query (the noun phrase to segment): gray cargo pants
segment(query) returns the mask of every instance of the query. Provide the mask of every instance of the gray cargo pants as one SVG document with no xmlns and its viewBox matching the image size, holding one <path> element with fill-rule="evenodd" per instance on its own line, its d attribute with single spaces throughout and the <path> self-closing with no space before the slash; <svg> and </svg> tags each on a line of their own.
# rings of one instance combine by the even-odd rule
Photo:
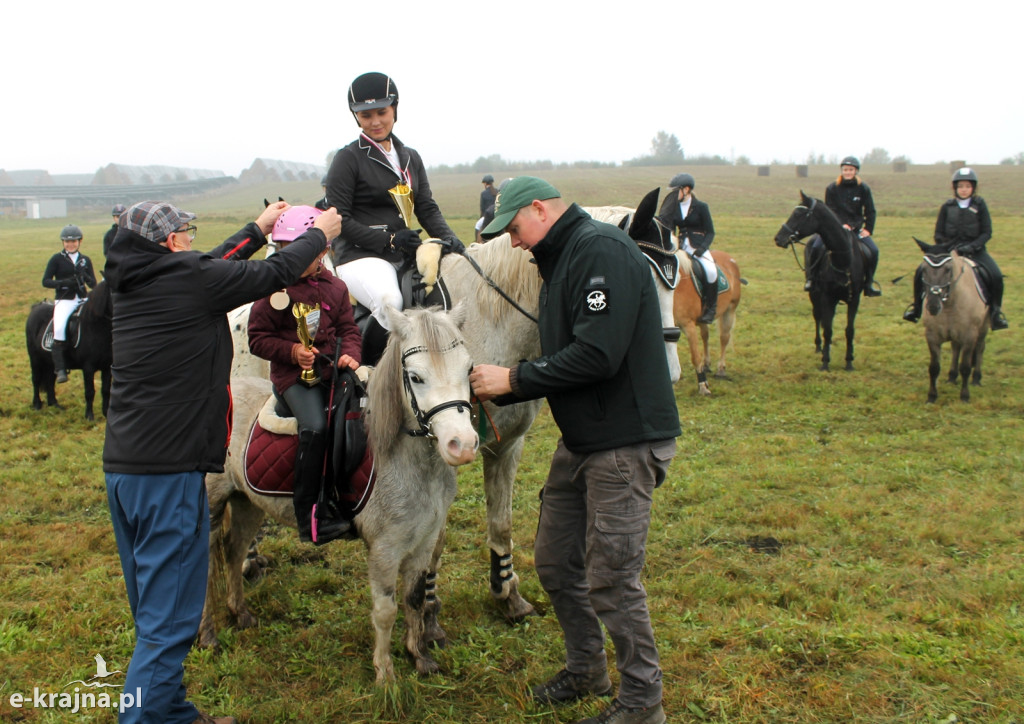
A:
<svg viewBox="0 0 1024 724">
<path fill-rule="evenodd" d="M 585 454 L 572 454 L 559 439 L 542 495 L 535 549 L 535 565 L 540 582 L 549 596 L 565 637 L 567 670 L 581 675 L 607 669 L 602 622 L 614 645 L 621 680 L 618 699 L 630 708 L 657 706 L 662 700 L 662 676 L 644 589 L 639 579 L 645 558 L 653 489 L 664 480 L 676 447 L 674 439 Z"/>
</svg>

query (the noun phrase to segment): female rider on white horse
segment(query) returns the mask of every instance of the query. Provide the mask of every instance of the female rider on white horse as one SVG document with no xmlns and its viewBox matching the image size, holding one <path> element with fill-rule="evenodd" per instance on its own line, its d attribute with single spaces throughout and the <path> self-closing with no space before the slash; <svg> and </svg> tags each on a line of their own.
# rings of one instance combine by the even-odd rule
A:
<svg viewBox="0 0 1024 724">
<path fill-rule="evenodd" d="M 695 185 L 695 178 L 690 173 L 680 173 L 673 177 L 669 186 L 678 192 L 675 196 L 668 194 L 661 210 L 660 220 L 677 235 L 680 247 L 692 258 L 700 262 L 692 267 L 703 275 L 702 310 L 704 310 L 697 323 L 710 324 L 716 319 L 718 293 L 716 265 L 709 249 L 715 234 L 713 222 L 708 205 L 695 197 L 692 192 Z"/>
</svg>

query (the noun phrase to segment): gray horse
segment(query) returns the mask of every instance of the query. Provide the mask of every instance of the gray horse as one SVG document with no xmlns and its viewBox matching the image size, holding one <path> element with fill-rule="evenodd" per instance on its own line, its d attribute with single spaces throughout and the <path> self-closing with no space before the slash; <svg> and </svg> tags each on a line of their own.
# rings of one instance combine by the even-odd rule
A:
<svg viewBox="0 0 1024 724">
<path fill-rule="evenodd" d="M 397 612 L 397 580 L 401 575 L 406 628 L 405 644 L 420 674 L 439 670 L 428 649 L 432 643 L 444 643 L 444 633 L 436 623 L 437 601 L 433 593 L 433 572 L 437 568 L 448 511 L 456 493 L 455 466 L 474 461 L 480 443 L 472 419 L 468 376 L 472 362 L 459 327 L 464 323 L 466 306 L 459 305 L 450 315 L 436 310 L 389 311 L 392 332 L 386 351 L 370 378 L 366 414 L 369 443 L 374 455 L 375 487 L 364 508 L 355 518 L 356 527 L 368 550 L 367 561 L 373 602 L 372 620 L 375 631 L 374 664 L 378 683 L 395 679 L 389 644 Z M 207 476 L 211 521 L 210 548 L 210 577 L 200 633 L 200 645 L 216 645 L 215 619 L 223 606 L 221 578 L 225 578 L 226 604 L 240 628 L 256 622 L 243 600 L 242 564 L 254 536 L 266 514 L 291 527 L 296 525 L 291 497 L 264 495 L 251 490 L 245 480 L 245 449 L 251 429 L 270 395 L 270 382 L 256 378 L 241 378 L 233 382 L 235 430 L 225 473 Z"/>
<path fill-rule="evenodd" d="M 961 380 L 960 400 L 967 402 L 970 398 L 968 383 L 970 377 L 974 385 L 980 385 L 982 373 L 982 362 L 987 332 L 990 326 L 989 310 L 980 293 L 973 267 L 954 250 L 951 254 L 927 254 L 922 265 L 922 278 L 926 292 L 924 307 L 923 323 L 930 353 L 928 403 L 934 403 L 937 398 L 936 380 L 941 370 L 941 345 L 947 341 L 951 343 L 952 360 L 949 372 L 949 382 L 956 383 L 959 370 Z"/>
</svg>

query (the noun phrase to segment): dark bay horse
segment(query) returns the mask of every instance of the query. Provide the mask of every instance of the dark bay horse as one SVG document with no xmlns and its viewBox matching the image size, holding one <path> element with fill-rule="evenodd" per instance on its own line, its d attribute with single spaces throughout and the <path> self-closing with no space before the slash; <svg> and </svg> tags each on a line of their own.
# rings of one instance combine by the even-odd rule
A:
<svg viewBox="0 0 1024 724">
<path fill-rule="evenodd" d="M 80 337 L 76 345 L 75 339 L 79 334 L 69 333 L 65 353 L 65 359 L 68 369 L 81 369 L 83 373 L 86 419 L 94 420 L 93 404 L 95 396 L 94 375 L 98 370 L 101 375 L 102 415 L 107 414 L 111 381 L 112 347 L 112 301 L 107 284 L 102 280 L 91 292 L 79 310 Z M 26 321 L 26 344 L 32 372 L 33 394 L 32 405 L 34 409 L 41 409 L 40 389 L 45 390 L 48 405 L 61 408 L 55 394 L 55 376 L 51 352 L 43 347 L 43 339 L 47 328 L 53 317 L 53 302 L 45 301 L 33 305 Z"/>
<path fill-rule="evenodd" d="M 961 381 L 960 399 L 966 403 L 970 399 L 968 381 L 971 377 L 974 385 L 981 385 L 982 362 L 987 332 L 990 326 L 989 309 L 981 295 L 974 270 L 956 251 L 949 254 L 927 254 L 922 265 L 922 278 L 926 292 L 922 319 L 930 353 L 928 403 L 934 403 L 937 398 L 936 381 L 941 369 L 940 358 L 942 344 L 949 341 L 952 349 L 952 360 L 949 372 L 949 382 L 956 383 L 959 370 Z"/>
<path fill-rule="evenodd" d="M 773 239 L 778 247 L 785 248 L 813 234 L 820 234 L 825 250 L 819 255 L 813 255 L 807 262 L 811 270 L 812 289 L 809 293 L 815 321 L 815 349 L 822 354 L 821 370 L 829 370 L 834 318 L 837 306 L 841 301 L 847 304 L 846 347 L 846 370 L 853 370 L 854 348 L 854 324 L 865 282 L 865 269 L 862 255 L 853 233 L 845 228 L 835 215 L 822 201 L 806 196 L 801 190 L 801 201 Z"/>
</svg>

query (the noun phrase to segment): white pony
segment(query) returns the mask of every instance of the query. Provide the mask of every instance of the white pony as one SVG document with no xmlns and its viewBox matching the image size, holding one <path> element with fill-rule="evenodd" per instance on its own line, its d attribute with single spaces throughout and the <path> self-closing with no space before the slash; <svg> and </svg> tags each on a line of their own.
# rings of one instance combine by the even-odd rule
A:
<svg viewBox="0 0 1024 724">
<path fill-rule="evenodd" d="M 459 328 L 465 320 L 466 305 L 460 305 L 450 314 L 433 310 L 411 310 L 405 313 L 388 310 L 392 332 L 385 352 L 369 381 L 366 420 L 377 483 L 354 523 L 368 550 L 367 560 L 373 601 L 372 618 L 375 633 L 374 664 L 378 683 L 395 679 L 389 643 L 397 612 L 397 578 L 401 575 L 406 627 L 405 645 L 420 674 L 439 670 L 429 651 L 430 644 L 443 636 L 430 627 L 439 605 L 433 595 L 433 573 L 437 567 L 447 514 L 456 493 L 455 466 L 474 461 L 480 443 L 472 418 L 468 377 L 472 362 Z M 222 606 L 220 578 L 226 578 L 226 605 L 241 628 L 256 623 L 245 604 L 241 568 L 252 539 L 267 514 L 286 525 L 296 526 L 291 497 L 264 495 L 249 488 L 244 471 L 248 434 L 271 393 L 268 380 L 241 377 L 233 382 L 235 429 L 225 473 L 207 476 L 211 522 L 210 545 L 210 577 L 200 633 L 200 645 L 216 645 L 215 617 Z"/>
</svg>

